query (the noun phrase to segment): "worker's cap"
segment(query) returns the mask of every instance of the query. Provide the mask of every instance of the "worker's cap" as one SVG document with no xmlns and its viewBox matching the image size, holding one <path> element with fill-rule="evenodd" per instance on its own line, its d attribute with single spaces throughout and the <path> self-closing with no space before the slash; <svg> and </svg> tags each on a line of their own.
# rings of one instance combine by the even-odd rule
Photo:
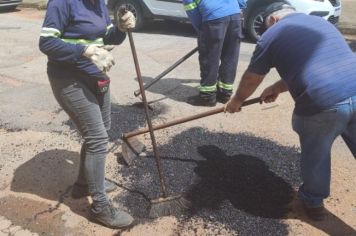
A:
<svg viewBox="0 0 356 236">
<path fill-rule="evenodd" d="M 285 9 L 290 9 L 295 11 L 296 9 L 292 6 L 284 2 L 275 2 L 267 6 L 264 13 L 264 23 L 266 19 L 266 18 L 273 13 L 280 10 Z"/>
</svg>

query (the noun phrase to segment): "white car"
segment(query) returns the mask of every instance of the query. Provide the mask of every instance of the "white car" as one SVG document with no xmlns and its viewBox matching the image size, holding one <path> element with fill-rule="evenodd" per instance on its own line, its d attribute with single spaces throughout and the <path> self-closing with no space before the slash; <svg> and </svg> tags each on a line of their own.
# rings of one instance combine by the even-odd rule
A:
<svg viewBox="0 0 356 236">
<path fill-rule="evenodd" d="M 330 22 L 334 24 L 338 23 L 341 12 L 341 0 L 285 0 L 285 2 L 293 6 L 297 11 L 310 15 L 314 15 L 322 17 Z M 265 10 L 268 5 L 275 1 L 250 0 L 246 2 L 248 3 L 247 11 L 245 11 L 245 20 L 244 27 L 251 39 L 256 40 L 260 37 L 260 33 L 262 29 L 263 25 L 263 14 Z"/>
<path fill-rule="evenodd" d="M 244 22 L 243 26 L 249 36 L 253 40 L 257 40 L 260 36 L 263 25 L 263 14 L 267 6 L 273 2 L 282 1 L 295 7 L 298 12 L 302 12 L 307 14 L 320 16 L 334 24 L 338 23 L 341 12 L 341 4 L 340 0 L 247 0 L 247 9 L 244 10 Z M 107 0 L 107 3 L 109 10 L 113 11 L 115 19 L 117 18 L 118 10 L 119 8 L 124 7 L 133 12 L 137 19 L 136 30 L 142 28 L 148 19 L 171 19 L 185 22 L 189 20 L 183 7 L 182 0 Z"/>
</svg>

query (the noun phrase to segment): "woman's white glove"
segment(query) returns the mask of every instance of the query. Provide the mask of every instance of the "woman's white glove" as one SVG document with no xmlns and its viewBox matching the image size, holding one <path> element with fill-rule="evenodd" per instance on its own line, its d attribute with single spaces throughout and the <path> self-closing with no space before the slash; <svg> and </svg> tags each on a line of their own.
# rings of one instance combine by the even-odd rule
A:
<svg viewBox="0 0 356 236">
<path fill-rule="evenodd" d="M 83 55 L 84 56 L 90 59 L 101 71 L 105 72 L 109 71 L 111 67 L 115 64 L 114 58 L 109 51 L 113 50 L 113 45 L 98 46 L 94 45 L 90 45 L 85 48 Z"/>
<path fill-rule="evenodd" d="M 125 32 L 129 29 L 131 29 L 135 28 L 136 23 L 136 19 L 132 12 L 128 11 L 127 12 L 123 14 L 124 15 L 119 14 L 118 27 L 120 31 Z"/>
</svg>

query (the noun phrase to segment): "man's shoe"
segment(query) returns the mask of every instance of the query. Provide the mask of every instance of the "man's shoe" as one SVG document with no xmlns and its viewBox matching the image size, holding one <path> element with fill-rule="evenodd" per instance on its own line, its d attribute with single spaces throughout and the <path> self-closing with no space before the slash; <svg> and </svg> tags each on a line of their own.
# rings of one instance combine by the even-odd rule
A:
<svg viewBox="0 0 356 236">
<path fill-rule="evenodd" d="M 130 226 L 133 222 L 134 221 L 133 217 L 129 214 L 116 208 L 110 203 L 102 207 L 99 207 L 99 209 L 95 209 L 95 207 L 91 207 L 91 215 L 94 219 L 96 221 L 108 227 L 113 228 L 124 228 Z"/>
<path fill-rule="evenodd" d="M 195 96 L 190 97 L 187 99 L 187 103 L 194 106 L 206 106 L 211 107 L 216 106 L 216 98 L 215 96 L 207 97 L 203 97 L 199 95 L 197 95 Z"/>
<path fill-rule="evenodd" d="M 303 205 L 306 215 L 312 220 L 317 221 L 321 221 L 325 219 L 326 217 L 326 211 L 324 205 L 316 207 L 307 205 L 308 204 L 303 203 Z"/>
<path fill-rule="evenodd" d="M 89 196 L 88 185 L 84 184 L 75 183 L 73 186 L 71 193 L 71 197 L 75 199 L 77 199 Z M 109 181 L 105 180 L 105 191 L 108 193 L 114 191 L 117 187 L 115 184 Z"/>
<path fill-rule="evenodd" d="M 225 104 L 230 100 L 231 95 L 221 94 L 223 93 L 217 93 L 217 94 L 216 98 L 217 102 Z"/>
</svg>

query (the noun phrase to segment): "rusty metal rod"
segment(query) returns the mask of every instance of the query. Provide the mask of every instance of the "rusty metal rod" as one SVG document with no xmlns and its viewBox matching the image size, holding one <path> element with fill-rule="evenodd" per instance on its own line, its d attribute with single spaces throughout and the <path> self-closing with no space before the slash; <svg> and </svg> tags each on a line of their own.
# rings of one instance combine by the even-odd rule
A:
<svg viewBox="0 0 356 236">
<path fill-rule="evenodd" d="M 160 74 L 154 78 L 154 80 L 149 83 L 145 84 L 144 86 L 144 90 L 148 89 L 150 87 L 157 82 L 174 69 L 190 57 L 196 52 L 198 51 L 198 47 L 196 47 L 172 65 Z M 140 89 L 137 90 L 133 92 L 136 97 L 140 95 L 141 93 Z"/>
<path fill-rule="evenodd" d="M 166 128 L 172 126 L 187 122 L 205 117 L 220 113 L 224 111 L 224 107 L 219 107 L 221 108 L 217 108 L 197 114 L 194 115 L 181 118 L 165 123 L 158 125 L 152 127 L 153 130 L 158 130 Z M 127 139 L 132 137 L 135 136 L 146 133 L 150 131 L 150 128 L 143 128 L 135 131 L 130 132 L 126 133 L 123 134 L 123 138 Z M 242 105 L 242 106 L 246 106 L 261 102 L 261 100 L 258 96 L 258 98 L 254 98 L 249 100 L 246 100 Z"/>
<path fill-rule="evenodd" d="M 157 146 L 154 134 L 153 129 L 152 123 L 150 118 L 148 108 L 149 110 L 148 105 L 143 85 L 143 82 L 141 73 L 138 60 L 136 51 L 131 30 L 128 30 L 128 32 L 129 40 L 133 57 L 136 71 L 139 84 L 142 98 L 144 106 L 145 113 L 148 126 L 152 143 L 157 168 L 159 176 L 160 184 L 160 188 L 162 196 L 162 197 L 166 198 L 167 196 L 165 181 L 161 165 L 161 160 L 159 155 Z"/>
</svg>

